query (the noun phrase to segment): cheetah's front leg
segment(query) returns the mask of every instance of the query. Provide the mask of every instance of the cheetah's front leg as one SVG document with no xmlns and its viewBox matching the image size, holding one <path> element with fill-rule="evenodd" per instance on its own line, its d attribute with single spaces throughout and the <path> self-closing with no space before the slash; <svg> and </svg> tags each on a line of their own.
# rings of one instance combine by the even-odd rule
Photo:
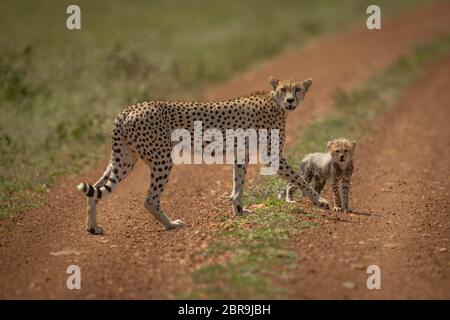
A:
<svg viewBox="0 0 450 320">
<path fill-rule="evenodd" d="M 241 215 L 245 213 L 243 209 L 243 189 L 246 172 L 247 167 L 246 164 L 235 164 L 233 170 L 234 174 L 233 175 L 233 191 L 231 197 L 233 204 L 233 213 L 237 215 Z"/>
</svg>

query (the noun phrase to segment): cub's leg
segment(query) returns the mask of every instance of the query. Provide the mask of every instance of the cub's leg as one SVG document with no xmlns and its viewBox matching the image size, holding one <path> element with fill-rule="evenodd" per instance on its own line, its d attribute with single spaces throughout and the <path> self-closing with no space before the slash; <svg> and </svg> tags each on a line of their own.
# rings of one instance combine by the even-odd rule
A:
<svg viewBox="0 0 450 320">
<path fill-rule="evenodd" d="M 293 195 L 296 190 L 298 190 L 297 186 L 295 184 L 289 183 L 286 190 L 286 201 L 288 202 L 295 203 L 296 201 L 292 199 Z M 311 183 L 313 176 L 313 174 L 311 173 L 305 172 L 302 170 L 300 170 L 300 176 L 303 177 L 304 177 L 305 181 L 309 184 Z"/>
<path fill-rule="evenodd" d="M 315 184 L 314 187 L 315 191 L 320 195 L 326 183 L 326 180 L 316 176 L 314 180 L 315 180 Z"/>
<path fill-rule="evenodd" d="M 320 206 L 320 207 L 328 209 L 329 207 L 328 201 L 320 196 L 316 191 L 312 189 L 309 183 L 302 177 L 294 172 L 293 170 L 282 155 L 280 155 L 280 161 L 278 173 L 281 177 L 287 180 L 291 183 L 296 185 L 297 187 L 301 189 L 302 193 L 308 197 L 313 203 Z"/>
<path fill-rule="evenodd" d="M 353 171 L 349 170 L 351 172 L 346 172 L 346 173 L 343 178 L 342 184 L 343 204 L 343 210 L 346 212 L 352 212 L 352 210 L 349 206 L 349 197 L 350 185 L 352 172 Z"/>
<path fill-rule="evenodd" d="M 296 185 L 289 183 L 284 193 L 285 193 L 285 201 L 291 203 L 295 203 L 296 201 L 292 199 L 295 192 L 297 189 Z"/>
<path fill-rule="evenodd" d="M 333 211 L 343 211 L 342 209 L 341 198 L 339 190 L 339 180 L 337 176 L 336 175 L 332 175 L 331 179 L 332 181 L 332 185 L 334 200 L 334 204 Z"/>
<path fill-rule="evenodd" d="M 183 226 L 185 224 L 180 220 L 172 220 L 160 209 L 160 198 L 169 179 L 169 177 L 173 164 L 170 154 L 171 148 L 168 144 L 166 148 L 153 149 L 150 153 L 152 158 L 146 161 L 151 168 L 151 172 L 150 185 L 147 196 L 144 203 L 145 208 L 166 228 L 166 230 Z M 161 160 L 161 155 L 165 156 Z"/>
</svg>

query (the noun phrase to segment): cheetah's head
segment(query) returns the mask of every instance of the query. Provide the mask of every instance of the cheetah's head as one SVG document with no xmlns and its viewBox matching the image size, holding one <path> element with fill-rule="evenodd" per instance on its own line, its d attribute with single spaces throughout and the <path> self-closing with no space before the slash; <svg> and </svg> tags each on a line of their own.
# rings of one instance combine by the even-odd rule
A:
<svg viewBox="0 0 450 320">
<path fill-rule="evenodd" d="M 312 80 L 308 79 L 302 82 L 300 82 L 293 80 L 283 80 L 281 81 L 270 76 L 270 84 L 272 87 L 272 95 L 279 105 L 289 111 L 293 111 L 299 103 L 301 103 L 312 84 Z"/>
<path fill-rule="evenodd" d="M 333 161 L 341 165 L 341 166 L 345 166 L 352 160 L 353 156 L 356 146 L 356 141 L 350 141 L 344 138 L 339 138 L 328 142 L 327 146 L 330 151 Z"/>
</svg>

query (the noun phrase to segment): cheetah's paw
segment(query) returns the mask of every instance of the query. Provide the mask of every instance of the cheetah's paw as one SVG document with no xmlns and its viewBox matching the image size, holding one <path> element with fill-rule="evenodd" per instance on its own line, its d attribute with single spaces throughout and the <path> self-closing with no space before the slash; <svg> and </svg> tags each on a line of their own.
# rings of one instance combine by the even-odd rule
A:
<svg viewBox="0 0 450 320">
<path fill-rule="evenodd" d="M 86 231 L 94 235 L 104 235 L 104 230 L 101 226 L 97 225 L 86 225 Z"/>
<path fill-rule="evenodd" d="M 330 206 L 327 200 L 321 197 L 320 197 L 318 201 L 318 204 L 321 208 L 328 209 L 330 208 Z"/>
<path fill-rule="evenodd" d="M 340 207 L 336 206 L 334 208 L 333 206 L 333 211 L 336 212 L 341 212 L 344 210 Z"/>
<path fill-rule="evenodd" d="M 166 230 L 174 229 L 183 227 L 185 224 L 182 220 L 176 219 L 178 220 L 171 221 L 169 226 L 166 227 Z"/>
</svg>

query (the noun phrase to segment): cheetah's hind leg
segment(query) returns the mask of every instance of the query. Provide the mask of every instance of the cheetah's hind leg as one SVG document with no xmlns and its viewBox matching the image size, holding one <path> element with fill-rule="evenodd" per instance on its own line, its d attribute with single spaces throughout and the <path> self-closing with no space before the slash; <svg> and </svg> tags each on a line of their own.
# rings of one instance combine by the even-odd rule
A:
<svg viewBox="0 0 450 320">
<path fill-rule="evenodd" d="M 131 171 L 132 171 L 137 160 L 137 154 L 132 150 L 126 146 L 121 146 L 122 153 L 120 157 L 116 157 L 114 162 L 113 158 L 101 178 L 96 183 L 94 186 L 85 183 L 81 183 L 76 187 L 79 191 L 84 193 L 87 197 L 87 215 L 86 230 L 91 233 L 96 235 L 99 234 L 104 234 L 103 228 L 97 224 L 96 206 L 97 202 L 109 195 L 122 180 L 126 178 Z"/>
<path fill-rule="evenodd" d="M 87 197 L 87 212 L 88 214 L 86 222 L 86 231 L 95 235 L 100 235 L 104 234 L 104 229 L 99 225 L 97 225 L 96 216 L 96 205 L 99 199 L 95 198 Z M 112 168 L 112 162 L 110 162 L 107 168 L 101 177 L 92 187 L 98 188 L 103 187 L 108 181 L 110 177 Z"/>
<path fill-rule="evenodd" d="M 161 210 L 160 203 L 160 198 L 169 179 L 170 172 L 173 166 L 172 160 L 170 156 L 171 146 L 169 145 L 160 150 L 155 149 L 150 152 L 155 158 L 149 158 L 145 160 L 149 165 L 151 169 L 151 174 L 150 185 L 147 196 L 144 203 L 145 208 L 166 228 L 166 230 L 178 228 L 184 226 L 184 222 L 180 220 L 172 220 Z M 168 154 L 167 158 L 161 160 L 156 156 L 159 154 Z"/>
</svg>

